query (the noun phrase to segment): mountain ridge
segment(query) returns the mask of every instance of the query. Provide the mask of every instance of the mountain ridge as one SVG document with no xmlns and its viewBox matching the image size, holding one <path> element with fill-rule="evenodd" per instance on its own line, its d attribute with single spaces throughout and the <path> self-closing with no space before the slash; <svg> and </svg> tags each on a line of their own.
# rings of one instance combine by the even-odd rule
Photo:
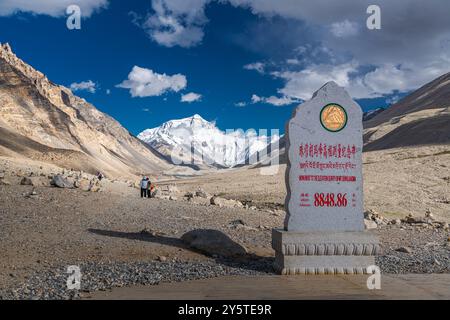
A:
<svg viewBox="0 0 450 320">
<path fill-rule="evenodd" d="M 90 171 L 101 171 L 112 176 L 133 176 L 142 173 L 161 172 L 172 167 L 168 163 L 134 136 L 112 117 L 100 111 L 83 99 L 74 95 L 70 89 L 52 82 L 41 72 L 27 64 L 15 55 L 9 44 L 0 44 L 0 127 L 4 133 L 0 139 L 0 155 L 16 157 L 20 156 L 58 164 L 65 167 L 69 162 L 74 168 L 82 170 L 88 167 Z M 77 157 L 78 161 L 62 156 L 69 149 L 73 157 Z M 12 145 L 7 137 L 13 137 L 22 143 Z M 47 154 L 51 152 L 59 155 L 52 157 Z"/>
</svg>

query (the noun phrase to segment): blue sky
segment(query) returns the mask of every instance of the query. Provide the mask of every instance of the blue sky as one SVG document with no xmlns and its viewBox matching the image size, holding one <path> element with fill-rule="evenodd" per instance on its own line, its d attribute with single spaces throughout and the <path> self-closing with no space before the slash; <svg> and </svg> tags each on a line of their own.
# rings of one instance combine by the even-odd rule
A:
<svg viewBox="0 0 450 320">
<path fill-rule="evenodd" d="M 321 0 L 316 1 L 292 0 L 281 1 L 257 0 L 131 0 L 127 1 L 109 0 L 53 0 L 31 1 L 38 4 L 18 4 L 11 0 L 0 0 L 0 43 L 9 42 L 18 56 L 45 74 L 54 82 L 75 89 L 75 93 L 118 120 L 135 135 L 147 128 L 155 127 L 168 120 L 199 114 L 208 120 L 215 120 L 221 129 L 278 128 L 282 131 L 294 108 L 327 81 L 333 80 L 346 87 L 365 110 L 389 104 L 436 77 L 449 71 L 450 26 L 444 9 L 449 9 L 449 2 L 438 0 L 430 1 L 427 10 L 423 9 L 424 4 L 414 0 L 403 0 L 394 5 L 387 1 L 378 1 L 382 10 L 382 30 L 369 30 L 365 27 L 367 2 L 343 0 L 336 6 L 335 1 Z M 83 16 L 81 30 L 67 30 L 65 8 L 70 4 L 79 4 Z M 434 16 L 433 22 L 425 14 Z"/>
</svg>

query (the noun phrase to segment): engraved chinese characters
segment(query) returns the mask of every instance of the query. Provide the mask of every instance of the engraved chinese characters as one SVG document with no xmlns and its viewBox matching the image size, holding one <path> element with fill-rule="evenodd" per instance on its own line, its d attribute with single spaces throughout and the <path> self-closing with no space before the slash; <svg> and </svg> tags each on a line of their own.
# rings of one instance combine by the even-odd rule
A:
<svg viewBox="0 0 450 320">
<path fill-rule="evenodd" d="M 299 106 L 287 126 L 288 152 L 288 173 L 287 186 L 288 192 L 286 203 L 288 214 L 286 219 L 285 228 L 289 231 L 323 231 L 327 230 L 340 231 L 354 231 L 363 230 L 362 185 L 362 112 L 360 108 L 349 96 L 344 90 L 333 83 L 328 83 L 317 92 L 313 99 Z"/>
<path fill-rule="evenodd" d="M 286 176 L 287 194 L 285 206 L 287 212 L 284 229 L 274 229 L 272 233 L 272 246 L 275 251 L 275 269 L 282 274 L 344 274 L 366 273 L 375 262 L 374 257 L 382 251 L 376 236 L 364 231 L 363 214 L 362 148 L 363 144 L 362 110 L 344 90 L 331 81 L 318 90 L 311 100 L 297 107 L 287 125 L 286 134 L 286 147 L 288 158 Z"/>
</svg>

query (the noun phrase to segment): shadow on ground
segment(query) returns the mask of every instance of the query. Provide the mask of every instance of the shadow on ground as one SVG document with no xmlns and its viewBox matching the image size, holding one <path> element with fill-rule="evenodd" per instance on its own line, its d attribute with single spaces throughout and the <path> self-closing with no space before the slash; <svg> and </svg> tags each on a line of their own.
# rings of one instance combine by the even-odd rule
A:
<svg viewBox="0 0 450 320">
<path fill-rule="evenodd" d="M 106 230 L 96 229 L 88 229 L 88 232 L 103 236 L 150 242 L 165 245 L 179 248 L 202 254 L 214 258 L 215 262 L 229 267 L 240 268 L 259 272 L 274 273 L 273 267 L 274 257 L 264 257 L 251 253 L 244 253 L 233 256 L 216 256 L 206 250 L 200 250 L 192 247 L 179 238 L 157 235 L 153 235 L 147 232 L 126 232 Z M 187 235 L 192 236 L 193 231 L 197 235 L 207 234 L 207 235 L 211 236 L 211 234 L 219 238 L 223 241 L 225 246 L 231 249 L 231 251 L 242 252 L 242 246 L 228 237 L 227 235 L 222 232 L 217 230 L 202 229 L 198 229 L 186 233 L 182 238 Z"/>
</svg>

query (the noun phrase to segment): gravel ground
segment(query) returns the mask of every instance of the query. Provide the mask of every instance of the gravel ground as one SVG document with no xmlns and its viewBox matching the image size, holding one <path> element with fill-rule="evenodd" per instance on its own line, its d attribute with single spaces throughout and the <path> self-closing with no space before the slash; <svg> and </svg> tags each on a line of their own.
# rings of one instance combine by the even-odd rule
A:
<svg viewBox="0 0 450 320">
<path fill-rule="evenodd" d="M 139 285 L 156 285 L 163 282 L 176 282 L 216 277 L 230 275 L 262 275 L 272 273 L 272 259 L 262 259 L 251 263 L 241 264 L 224 260 L 213 262 L 147 262 L 106 264 L 92 263 L 86 263 L 79 266 L 82 275 L 80 290 L 68 290 L 66 283 L 68 276 L 66 267 L 58 267 L 53 269 L 43 270 L 29 277 L 28 281 L 10 289 L 0 291 L 0 299 L 38 300 L 43 299 L 47 300 L 60 299 L 78 299 L 81 295 L 89 292 L 106 290 L 116 287 Z"/>
<path fill-rule="evenodd" d="M 37 195 L 31 198 L 26 196 L 34 188 L 14 185 L 0 187 L 0 253 L 0 295 L 2 299 L 75 299 L 79 297 L 77 291 L 66 291 L 67 265 L 79 265 L 82 272 L 82 291 L 90 292 L 118 286 L 129 286 L 139 284 L 152 285 L 168 281 L 180 281 L 213 277 L 224 275 L 244 275 L 272 273 L 273 253 L 271 246 L 271 229 L 283 225 L 284 215 L 269 209 L 253 210 L 200 205 L 181 200 L 140 199 L 135 189 L 106 190 L 99 193 L 88 193 L 77 190 L 65 190 L 41 187 L 35 188 Z M 383 273 L 450 273 L 450 251 L 449 232 L 443 229 L 404 224 L 384 226 L 372 232 L 378 234 L 385 253 L 376 259 Z M 190 249 L 180 241 L 181 235 L 194 229 L 210 229 L 219 230 L 248 249 L 249 255 L 242 261 L 212 258 Z M 238 220 L 245 223 L 238 228 L 231 222 Z"/>
<path fill-rule="evenodd" d="M 450 233 L 446 230 L 424 227 L 419 227 L 407 225 L 400 226 L 386 226 L 377 231 L 380 236 L 383 247 L 383 255 L 376 258 L 376 262 L 384 273 L 400 274 L 411 273 L 450 273 Z M 406 248 L 409 252 L 402 252 Z"/>
</svg>

